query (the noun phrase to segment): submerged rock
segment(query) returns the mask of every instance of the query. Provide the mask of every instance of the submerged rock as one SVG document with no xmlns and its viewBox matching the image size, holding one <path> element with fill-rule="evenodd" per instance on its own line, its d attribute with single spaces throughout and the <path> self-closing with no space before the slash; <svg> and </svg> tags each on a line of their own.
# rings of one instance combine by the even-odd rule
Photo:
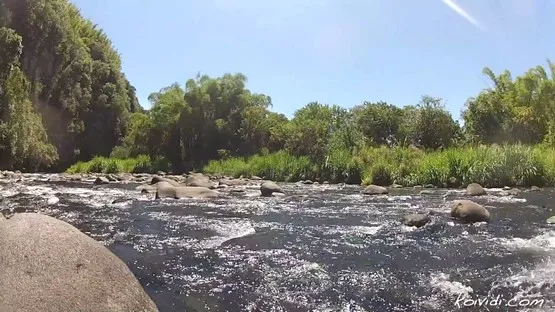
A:
<svg viewBox="0 0 555 312">
<path fill-rule="evenodd" d="M 249 182 L 241 179 L 222 179 L 218 181 L 219 185 L 218 186 L 226 185 L 224 186 L 241 186 L 249 184 L 247 183 Z"/>
<path fill-rule="evenodd" d="M 143 184 L 136 187 L 135 189 L 141 192 L 142 193 L 155 193 L 157 189 L 156 185 L 147 184 Z"/>
<path fill-rule="evenodd" d="M 267 182 L 262 183 L 260 187 L 261 195 L 266 197 L 271 196 L 272 196 L 273 193 L 284 193 L 282 189 L 274 182 L 270 181 L 265 181 Z"/>
<path fill-rule="evenodd" d="M 467 186 L 466 190 L 466 194 L 470 196 L 478 196 L 485 195 L 487 194 L 486 190 L 479 184 L 477 183 L 471 183 Z"/>
<path fill-rule="evenodd" d="M 111 182 L 105 177 L 97 177 L 94 182 L 94 185 L 99 185 L 108 184 Z"/>
<path fill-rule="evenodd" d="M 408 226 L 421 227 L 425 225 L 431 221 L 431 219 L 429 215 L 423 214 L 411 214 L 403 217 L 401 221 L 404 225 Z"/>
<path fill-rule="evenodd" d="M 540 188 L 536 186 L 532 186 L 530 189 L 531 192 L 535 192 L 540 191 L 542 190 Z"/>
<path fill-rule="evenodd" d="M 468 200 L 455 200 L 452 205 L 451 214 L 453 218 L 461 220 L 465 222 L 490 222 L 490 214 L 488 210 L 484 207 L 472 201 Z"/>
<path fill-rule="evenodd" d="M 176 199 L 185 198 L 203 198 L 216 197 L 220 195 L 220 193 L 214 190 L 205 187 L 183 186 L 175 186 L 170 184 L 166 182 L 158 182 L 156 185 L 156 199 L 163 198 L 172 198 Z"/>
<path fill-rule="evenodd" d="M 115 175 L 111 174 L 107 175 L 106 178 L 107 178 L 109 182 L 116 182 L 118 181 Z"/>
<path fill-rule="evenodd" d="M 45 215 L 31 213 L 15 214 L 8 220 L 0 216 L 0 278 L 0 311 L 21 311 L 32 312 L 55 311 L 75 311 L 98 312 L 112 311 L 119 312 L 129 311 L 156 312 L 157 308 L 128 267 L 116 256 L 100 243 L 84 234 L 70 224 Z"/>
<path fill-rule="evenodd" d="M 369 185 L 364 189 L 362 193 L 368 195 L 374 195 L 387 194 L 388 192 L 387 188 L 383 187 L 384 186 L 373 185 Z"/>
<path fill-rule="evenodd" d="M 246 193 L 246 190 L 245 189 L 237 188 L 232 188 L 234 189 L 230 189 L 229 192 L 231 194 L 241 194 L 241 195 Z"/>
</svg>

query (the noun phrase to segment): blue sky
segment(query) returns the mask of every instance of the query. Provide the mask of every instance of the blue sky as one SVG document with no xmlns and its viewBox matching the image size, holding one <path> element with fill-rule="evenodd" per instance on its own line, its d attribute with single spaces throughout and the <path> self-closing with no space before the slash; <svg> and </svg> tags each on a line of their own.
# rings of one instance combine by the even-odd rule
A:
<svg viewBox="0 0 555 312">
<path fill-rule="evenodd" d="M 291 116 L 295 110 L 312 101 L 351 107 L 365 101 L 385 101 L 400 106 L 417 103 L 423 93 L 443 98 L 448 109 L 458 118 L 466 100 L 491 84 L 482 73 L 482 67 L 487 66 L 497 73 L 507 68 L 516 76 L 533 66 L 546 64 L 546 57 L 555 61 L 555 41 L 552 36 L 555 25 L 555 2 L 547 0 L 277 0 L 72 0 L 81 10 L 82 14 L 100 26 L 112 40 L 122 57 L 124 71 L 137 90 L 140 103 L 148 109 L 148 95 L 174 82 L 184 83 L 198 72 L 217 77 L 227 72 L 242 72 L 248 77 L 248 87 L 251 91 L 272 96 L 273 110 Z"/>
</svg>

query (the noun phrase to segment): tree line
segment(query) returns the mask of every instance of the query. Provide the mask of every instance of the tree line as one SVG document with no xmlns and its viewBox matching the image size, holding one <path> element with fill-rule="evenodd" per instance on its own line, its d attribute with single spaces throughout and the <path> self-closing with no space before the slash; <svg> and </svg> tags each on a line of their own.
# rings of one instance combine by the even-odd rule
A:
<svg viewBox="0 0 555 312">
<path fill-rule="evenodd" d="M 175 172 L 201 168 L 210 160 L 285 152 L 291 155 L 305 155 L 316 163 L 323 163 L 338 155 L 351 155 L 368 146 L 411 147 L 427 150 L 437 150 L 466 145 L 519 143 L 530 144 L 555 144 L 555 66 L 548 60 L 547 69 L 539 65 L 513 80 L 508 70 L 496 76 L 488 67 L 483 71 L 491 80 L 491 86 L 468 100 L 461 115 L 465 125 L 460 125 L 446 109 L 441 98 L 424 95 L 413 105 L 401 107 L 385 102 L 365 102 L 350 109 L 317 102 L 312 102 L 297 110 L 291 119 L 272 111 L 272 100 L 268 95 L 253 93 L 248 89 L 246 76 L 239 73 L 213 77 L 198 75 L 183 85 L 175 83 L 148 96 L 152 108 L 145 110 L 139 105 L 134 88 L 122 72 L 120 57 L 107 36 L 96 25 L 82 17 L 76 7 L 65 0 L 0 0 L 0 167 L 33 170 L 49 168 L 59 169 L 81 160 L 88 160 L 95 156 L 129 158 L 145 155 L 167 161 Z"/>
<path fill-rule="evenodd" d="M 427 150 L 435 150 L 469 145 L 488 144 L 552 144 L 555 133 L 555 96 L 551 95 L 555 88 L 555 75 L 548 76 L 542 66 L 538 66 L 513 80 L 507 71 L 496 77 L 488 67 L 483 72 L 492 79 L 492 87 L 484 90 L 476 97 L 469 98 L 462 113 L 463 127 L 456 121 L 445 107 L 442 99 L 425 95 L 416 104 L 401 107 L 385 102 L 365 102 L 350 109 L 335 105 L 312 102 L 297 110 L 291 119 L 282 114 L 271 111 L 272 104 L 270 96 L 250 92 L 246 87 L 247 78 L 241 74 L 228 74 L 215 78 L 200 76 L 190 80 L 183 86 L 174 84 L 149 96 L 152 109 L 132 114 L 123 143 L 114 150 L 113 157 L 132 157 L 142 154 L 166 157 L 179 171 L 197 168 L 211 159 L 224 159 L 231 156 L 247 156 L 285 151 L 292 155 L 307 156 L 314 162 L 322 163 L 337 153 L 355 153 L 366 146 L 411 147 Z M 554 74 L 555 68 L 548 60 L 549 71 Z"/>
</svg>

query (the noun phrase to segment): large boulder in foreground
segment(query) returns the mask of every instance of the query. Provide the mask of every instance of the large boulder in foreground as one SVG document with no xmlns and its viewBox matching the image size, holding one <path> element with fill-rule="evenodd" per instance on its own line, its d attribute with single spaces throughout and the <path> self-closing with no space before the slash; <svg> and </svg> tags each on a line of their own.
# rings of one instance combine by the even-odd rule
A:
<svg viewBox="0 0 555 312">
<path fill-rule="evenodd" d="M 261 195 L 267 197 L 272 196 L 273 193 L 284 193 L 282 189 L 274 182 L 270 181 L 265 181 L 267 182 L 262 183 L 260 187 Z"/>
<path fill-rule="evenodd" d="M 174 186 L 166 182 L 160 182 L 156 184 L 156 199 L 163 198 L 172 198 L 176 199 L 185 198 L 206 198 L 217 197 L 221 194 L 214 190 L 204 187 L 182 186 Z"/>
<path fill-rule="evenodd" d="M 490 222 L 490 214 L 488 210 L 484 207 L 472 201 L 468 200 L 456 200 L 452 202 L 451 217 L 470 223 L 475 222 Z"/>
<path fill-rule="evenodd" d="M 388 191 L 386 187 L 375 185 L 368 185 L 362 192 L 363 194 L 370 195 L 375 195 L 388 194 Z"/>
<path fill-rule="evenodd" d="M 479 184 L 477 183 L 471 183 L 467 186 L 466 190 L 466 194 L 470 196 L 478 196 L 485 195 L 487 194 L 486 190 Z"/>
<path fill-rule="evenodd" d="M 55 312 L 70 311 L 93 312 L 156 312 L 157 308 L 128 267 L 116 256 L 101 244 L 67 223 L 48 216 L 32 213 L 20 213 L 7 220 L 0 213 L 0 311 L 21 312 Z"/>
</svg>

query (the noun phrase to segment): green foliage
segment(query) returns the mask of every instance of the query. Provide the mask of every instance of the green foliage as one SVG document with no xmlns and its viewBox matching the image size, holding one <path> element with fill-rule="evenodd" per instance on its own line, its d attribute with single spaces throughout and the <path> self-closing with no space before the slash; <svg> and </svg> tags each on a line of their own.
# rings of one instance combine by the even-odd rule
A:
<svg viewBox="0 0 555 312">
<path fill-rule="evenodd" d="M 555 66 L 548 60 L 550 78 L 543 66 L 538 66 L 529 70 L 521 76 L 513 79 L 509 71 L 505 71 L 497 77 L 487 66 L 483 71 L 493 82 L 492 88 L 482 91 L 477 97 L 469 99 L 466 110 L 463 115 L 467 134 L 470 140 L 474 142 L 491 143 L 513 143 L 518 142 L 528 144 L 537 144 L 543 142 L 554 143 L 553 136 L 555 125 Z"/>
<path fill-rule="evenodd" d="M 246 158 L 234 158 L 210 161 L 202 171 L 213 174 L 221 174 L 235 177 L 256 175 L 279 181 L 297 181 L 307 179 L 326 181 L 354 183 L 348 179 L 352 176 L 360 177 L 356 183 L 387 185 L 398 183 L 406 186 L 431 184 L 441 187 L 466 185 L 472 182 L 476 182 L 488 187 L 518 186 L 527 185 L 555 185 L 555 149 L 546 147 L 528 147 L 520 145 L 500 146 L 489 146 L 454 148 L 441 151 L 426 152 L 413 148 L 384 148 L 366 148 L 349 160 L 346 155 L 334 162 L 330 162 L 327 166 L 320 166 L 304 156 L 293 156 L 284 152 L 275 153 L 264 156 L 257 155 Z"/>
<path fill-rule="evenodd" d="M 311 161 L 307 157 L 301 156 L 297 157 L 289 154 L 284 151 L 275 153 L 264 156 L 257 155 L 247 158 L 232 158 L 225 160 L 215 160 L 211 161 L 203 168 L 203 172 L 215 174 L 222 174 L 235 177 L 244 176 L 249 177 L 255 175 L 269 179 L 279 181 L 296 181 L 308 179 L 314 179 L 315 175 Z"/>
<path fill-rule="evenodd" d="M 55 148 L 45 147 L 49 166 L 58 160 L 61 165 L 90 158 L 95 155 L 108 155 L 114 146 L 119 144 L 125 132 L 129 112 L 136 112 L 139 108 L 134 89 L 121 71 L 121 61 L 107 36 L 90 21 L 83 18 L 76 7 L 65 0 L 2 0 L 0 4 L 0 27 L 5 27 L 0 37 L 0 80 L 6 80 L 7 69 L 19 67 L 22 71 L 24 79 L 18 79 L 16 88 L 20 90 L 30 104 L 24 105 L 33 107 L 42 116 L 41 126 L 33 126 L 36 135 L 47 136 Z M 6 28 L 19 37 L 19 41 L 5 41 Z M 42 166 L 31 161 L 32 165 L 27 168 Z M 37 118 L 33 121 L 25 124 L 38 124 Z M 3 148 L 0 152 L 7 153 Z"/>
<path fill-rule="evenodd" d="M 170 167 L 166 158 L 158 157 L 152 159 L 147 155 L 140 155 L 134 158 L 109 158 L 98 156 L 87 162 L 77 162 L 66 170 L 67 173 L 119 173 L 123 172 L 132 173 L 155 173 L 159 171 L 168 171 Z"/>
<path fill-rule="evenodd" d="M 355 114 L 356 124 L 364 136 L 374 145 L 385 145 L 392 146 L 403 143 L 404 138 L 400 130 L 405 119 L 404 112 L 401 108 L 384 102 L 372 103 L 366 101 L 363 105 L 355 107 L 353 110 Z"/>
<path fill-rule="evenodd" d="M 32 171 L 51 166 L 57 160 L 58 156 L 54 147 L 50 144 L 40 116 L 35 110 L 29 96 L 30 84 L 20 68 L 19 58 L 22 51 L 22 38 L 10 29 L 4 27 L 0 29 L 0 58 L 4 61 L 0 63 L 0 167 L 9 168 L 17 168 Z"/>
</svg>

